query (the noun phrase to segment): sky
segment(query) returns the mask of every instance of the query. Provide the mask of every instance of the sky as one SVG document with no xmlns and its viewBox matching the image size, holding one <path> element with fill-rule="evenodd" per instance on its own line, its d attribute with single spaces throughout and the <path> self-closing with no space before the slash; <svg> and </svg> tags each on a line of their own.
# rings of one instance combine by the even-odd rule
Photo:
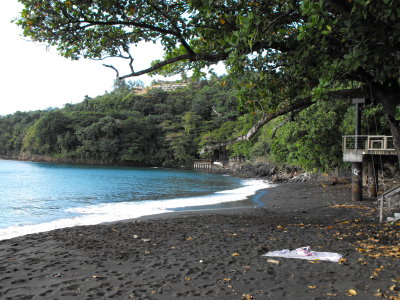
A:
<svg viewBox="0 0 400 300">
<path fill-rule="evenodd" d="M 17 111 L 25 111 L 61 107 L 68 103 L 77 103 L 83 101 L 86 94 L 92 98 L 111 90 L 116 73 L 112 70 L 101 65 L 105 62 L 86 60 L 72 61 L 60 56 L 55 49 L 46 49 L 45 45 L 36 44 L 22 36 L 22 30 L 11 22 L 19 13 L 22 9 L 22 5 L 15 0 L 2 0 L 2 6 L 0 10 L 0 32 L 2 33 L 0 51 L 0 115 L 12 114 Z M 150 43 L 137 48 L 139 55 L 135 55 L 136 59 L 134 64 L 135 70 L 147 68 L 153 59 L 162 59 L 162 49 L 156 45 Z M 131 80 L 141 80 L 148 86 L 153 79 L 163 79 L 159 77 L 150 77 L 146 75 L 138 77 L 132 77 Z M 179 77 L 172 77 L 165 80 L 179 79 Z"/>
</svg>

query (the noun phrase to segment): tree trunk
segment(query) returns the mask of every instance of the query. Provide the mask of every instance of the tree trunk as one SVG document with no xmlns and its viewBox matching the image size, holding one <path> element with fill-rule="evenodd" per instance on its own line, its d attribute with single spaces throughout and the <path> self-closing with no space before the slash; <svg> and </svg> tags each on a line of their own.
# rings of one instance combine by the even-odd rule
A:
<svg viewBox="0 0 400 300">
<path fill-rule="evenodd" d="M 383 106 L 388 118 L 391 133 L 393 137 L 394 146 L 397 153 L 398 160 L 400 165 L 400 120 L 396 120 L 396 109 L 400 104 L 400 89 L 397 85 L 395 88 L 391 88 L 378 86 L 374 86 L 374 96 Z"/>
</svg>

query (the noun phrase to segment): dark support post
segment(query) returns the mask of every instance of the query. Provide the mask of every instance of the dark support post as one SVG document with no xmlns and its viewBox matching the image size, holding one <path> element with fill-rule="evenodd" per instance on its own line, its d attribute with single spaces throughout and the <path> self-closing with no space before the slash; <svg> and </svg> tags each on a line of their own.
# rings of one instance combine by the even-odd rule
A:
<svg viewBox="0 0 400 300">
<path fill-rule="evenodd" d="M 362 192 L 362 173 L 363 175 L 362 166 L 362 162 L 352 162 L 352 201 L 363 201 Z M 365 98 L 357 98 L 352 101 L 356 105 L 355 128 L 355 149 L 359 149 L 362 148 L 362 144 L 360 148 L 360 142 L 358 138 L 361 134 L 361 114 L 362 106 L 365 102 Z"/>
<path fill-rule="evenodd" d="M 352 201 L 361 201 L 363 200 L 362 193 L 362 163 L 360 162 L 353 162 L 352 165 Z"/>
<path fill-rule="evenodd" d="M 375 167 L 374 162 L 372 156 L 371 158 L 368 162 L 368 191 L 369 197 L 374 198 L 378 197 L 377 196 L 377 179 Z"/>
</svg>

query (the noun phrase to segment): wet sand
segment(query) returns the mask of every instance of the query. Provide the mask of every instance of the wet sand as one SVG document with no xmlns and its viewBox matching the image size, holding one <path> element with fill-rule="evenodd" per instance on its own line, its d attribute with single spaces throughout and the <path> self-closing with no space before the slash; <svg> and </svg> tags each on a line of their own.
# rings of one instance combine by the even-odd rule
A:
<svg viewBox="0 0 400 300">
<path fill-rule="evenodd" d="M 351 203 L 350 185 L 346 184 L 329 186 L 314 182 L 296 184 L 286 184 L 263 191 L 257 200 L 265 206 L 261 208 L 240 208 L 172 213 L 104 225 L 74 227 L 0 241 L 0 299 L 346 299 L 350 297 L 356 299 L 398 299 L 400 283 L 399 223 L 378 225 L 376 205 L 368 200 L 361 203 Z M 262 257 L 265 252 L 284 249 L 294 249 L 302 246 L 310 246 L 314 251 L 335 252 L 342 254 L 344 259 L 338 263 L 292 259 Z"/>
</svg>

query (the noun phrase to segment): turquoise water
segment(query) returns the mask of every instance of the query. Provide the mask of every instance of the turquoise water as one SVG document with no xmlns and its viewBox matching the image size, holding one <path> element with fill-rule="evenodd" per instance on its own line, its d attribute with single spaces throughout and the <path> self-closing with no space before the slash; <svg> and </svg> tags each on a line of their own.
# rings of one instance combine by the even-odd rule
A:
<svg viewBox="0 0 400 300">
<path fill-rule="evenodd" d="M 209 205 L 245 199 L 260 189 L 268 186 L 265 182 L 244 180 L 228 176 L 213 175 L 198 172 L 164 169 L 82 166 L 0 160 L 0 239 L 58 228 L 80 225 L 86 225 L 121 220 L 170 211 L 179 208 Z"/>
</svg>

